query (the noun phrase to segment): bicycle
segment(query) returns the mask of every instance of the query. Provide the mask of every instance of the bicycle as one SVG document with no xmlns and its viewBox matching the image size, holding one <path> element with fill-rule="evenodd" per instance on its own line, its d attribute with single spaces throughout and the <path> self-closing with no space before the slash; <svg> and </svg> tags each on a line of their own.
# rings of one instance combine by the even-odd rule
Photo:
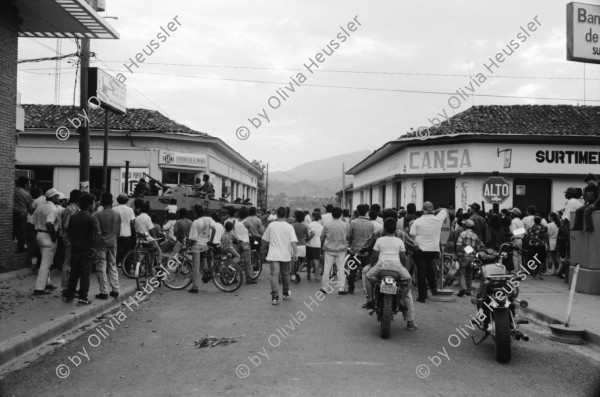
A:
<svg viewBox="0 0 600 397">
<path fill-rule="evenodd" d="M 260 252 L 261 240 L 250 237 L 250 250 L 251 248 L 250 260 L 252 268 L 252 275 L 249 279 L 253 281 L 257 280 L 260 275 L 262 271 L 262 260 Z M 243 259 L 241 256 L 239 265 L 244 269 L 247 265 Z"/>
<path fill-rule="evenodd" d="M 134 271 L 137 287 L 139 291 L 144 290 L 152 278 L 155 274 L 155 269 L 161 266 L 163 259 L 161 250 L 158 243 L 164 239 L 164 238 L 149 240 L 148 241 L 147 236 L 138 234 L 138 239 L 135 251 L 138 256 L 135 264 Z"/>
<path fill-rule="evenodd" d="M 141 256 L 141 253 L 149 248 L 148 243 L 149 243 L 148 236 L 141 234 L 136 234 L 136 240 L 135 247 L 126 252 L 124 256 L 123 256 L 121 268 L 124 275 L 130 278 L 135 279 L 135 268 L 136 264 Z"/>
<path fill-rule="evenodd" d="M 244 279 L 244 274 L 242 268 L 232 260 L 230 254 L 226 255 L 222 255 L 218 250 L 209 247 L 209 252 L 207 256 L 212 258 L 211 264 L 206 272 L 201 270 L 202 276 L 210 276 L 213 282 L 218 289 L 225 292 L 234 292 L 242 286 Z M 192 274 L 193 258 L 191 252 L 191 246 L 182 250 L 167 261 L 167 273 L 161 278 L 161 282 L 167 287 L 174 290 L 181 290 L 186 288 L 192 284 Z"/>
</svg>

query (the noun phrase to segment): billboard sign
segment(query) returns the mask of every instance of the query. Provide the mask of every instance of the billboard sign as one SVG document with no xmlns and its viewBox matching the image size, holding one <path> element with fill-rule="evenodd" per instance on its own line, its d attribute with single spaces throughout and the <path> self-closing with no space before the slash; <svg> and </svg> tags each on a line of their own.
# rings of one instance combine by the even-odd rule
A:
<svg viewBox="0 0 600 397">
<path fill-rule="evenodd" d="M 102 107 L 116 113 L 123 115 L 126 113 L 126 105 L 127 91 L 126 86 L 117 79 L 100 69 L 96 68 L 89 68 L 88 81 L 90 97 L 95 96 L 99 100 Z"/>
<path fill-rule="evenodd" d="M 600 5 L 596 5 L 572 2 L 567 5 L 567 60 L 574 61 L 592 63 L 600 63 Z"/>
<path fill-rule="evenodd" d="M 207 156 L 203 154 L 185 153 L 168 151 L 164 150 L 159 150 L 159 165 L 168 166 L 184 166 L 196 168 L 207 168 Z"/>
</svg>

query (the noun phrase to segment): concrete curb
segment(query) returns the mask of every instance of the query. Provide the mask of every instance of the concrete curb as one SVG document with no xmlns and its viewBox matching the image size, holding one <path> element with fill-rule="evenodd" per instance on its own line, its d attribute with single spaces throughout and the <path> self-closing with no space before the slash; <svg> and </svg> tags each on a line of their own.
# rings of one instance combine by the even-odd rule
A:
<svg viewBox="0 0 600 397">
<path fill-rule="evenodd" d="M 122 289 L 119 296 L 116 300 L 111 298 L 107 301 L 96 300 L 90 305 L 88 309 L 76 314 L 67 314 L 60 317 L 51 322 L 39 326 L 23 334 L 14 337 L 0 343 L 0 368 L 14 359 L 38 347 L 69 330 L 73 329 L 90 320 L 121 305 L 126 300 L 137 292 L 137 287 L 134 285 Z M 102 302 L 99 306 L 96 302 Z"/>
<path fill-rule="evenodd" d="M 22 268 L 20 269 L 3 273 L 0 274 L 0 281 L 5 281 L 16 278 L 21 277 L 28 276 L 32 274 L 32 269 L 30 268 Z"/>
<path fill-rule="evenodd" d="M 546 314 L 533 309 L 527 308 L 520 308 L 521 312 L 538 324 L 547 326 L 551 324 L 563 324 L 563 322 L 553 317 Z M 587 343 L 595 346 L 600 348 L 600 334 L 593 332 L 588 331 L 590 330 L 585 330 L 584 335 L 584 339 Z"/>
</svg>

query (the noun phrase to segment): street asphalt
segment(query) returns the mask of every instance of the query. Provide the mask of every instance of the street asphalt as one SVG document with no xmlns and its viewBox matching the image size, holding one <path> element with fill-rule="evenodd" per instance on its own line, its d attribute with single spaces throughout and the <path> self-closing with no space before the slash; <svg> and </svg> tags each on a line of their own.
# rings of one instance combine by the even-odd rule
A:
<svg viewBox="0 0 600 397">
<path fill-rule="evenodd" d="M 382 340 L 379 335 L 379 322 L 360 307 L 364 301 L 358 281 L 356 295 L 341 296 L 332 293 L 319 300 L 317 283 L 305 281 L 292 286 L 292 298 L 271 306 L 268 269 L 264 269 L 257 285 L 244 286 L 235 293 L 222 293 L 211 283 L 201 285 L 199 294 L 168 290 L 164 286 L 147 294 L 143 301 L 115 310 L 69 336 L 67 341 L 32 355 L 27 365 L 8 374 L 0 381 L 0 396 L 212 396 L 216 395 L 273 396 L 573 396 L 600 397 L 600 353 L 591 346 L 571 346 L 549 341 L 547 329 L 534 324 L 521 326 L 531 338 L 529 342 L 514 342 L 512 361 L 508 364 L 496 363 L 491 337 L 480 346 L 474 346 L 470 336 L 480 339 L 481 332 L 468 327 L 470 317 L 475 314 L 475 308 L 467 297 L 451 302 L 415 302 L 417 331 L 408 331 L 400 315 L 394 318 L 390 340 Z M 197 342 L 209 336 L 225 342 L 212 347 L 197 348 Z"/>
</svg>

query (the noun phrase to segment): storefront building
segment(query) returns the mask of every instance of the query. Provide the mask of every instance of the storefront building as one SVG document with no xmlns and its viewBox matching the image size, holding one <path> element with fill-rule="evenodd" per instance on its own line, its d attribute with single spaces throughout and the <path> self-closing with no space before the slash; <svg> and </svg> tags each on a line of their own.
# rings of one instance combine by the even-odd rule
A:
<svg viewBox="0 0 600 397">
<path fill-rule="evenodd" d="M 260 173 L 250 162 L 218 138 L 191 129 L 175 122 L 156 111 L 141 109 L 128 109 L 125 116 L 110 114 L 109 119 L 108 184 L 107 189 L 115 196 L 126 190 L 125 183 L 128 178 L 127 190 L 131 191 L 140 178 L 144 177 L 144 173 L 167 185 L 192 184 L 205 174 L 209 174 L 216 191 L 215 197 L 232 201 L 238 198 L 256 203 L 257 195 L 257 183 Z M 76 116 L 78 110 L 67 106 L 37 105 L 23 105 L 25 112 L 25 131 L 20 134 L 16 150 L 16 169 L 31 171 L 36 186 L 44 190 L 53 187 L 66 194 L 78 187 L 79 175 L 79 136 L 67 120 Z M 96 193 L 101 189 L 103 170 L 104 110 L 90 110 L 90 191 Z M 70 136 L 64 140 L 57 139 L 56 131 L 61 125 L 70 128 Z M 129 161 L 129 177 L 126 179 L 126 161 Z"/>
<path fill-rule="evenodd" d="M 15 148 L 19 132 L 23 130 L 23 110 L 19 105 L 17 87 L 18 37 L 59 38 L 119 39 L 118 33 L 83 0 L 40 1 L 32 0 L 0 1 L 0 63 L 2 70 L 0 74 L 0 155 L 0 207 L 4 215 L 0 220 L 0 268 L 9 268 L 24 264 L 26 258 L 25 254 L 18 255 L 14 253 L 15 249 L 12 236 L 12 219 L 15 177 Z"/>
<path fill-rule="evenodd" d="M 354 176 L 353 203 L 377 203 L 384 207 L 398 207 L 414 202 L 419 210 L 424 201 L 432 201 L 436 207 L 452 205 L 466 210 L 472 202 L 484 203 L 486 212 L 496 204 L 496 209 L 516 207 L 523 211 L 530 204 L 547 214 L 564 208 L 564 191 L 569 187 L 585 187 L 584 176 L 588 173 L 600 174 L 600 107 L 580 106 L 475 106 L 430 129 L 389 142 L 349 170 L 347 174 Z"/>
</svg>

